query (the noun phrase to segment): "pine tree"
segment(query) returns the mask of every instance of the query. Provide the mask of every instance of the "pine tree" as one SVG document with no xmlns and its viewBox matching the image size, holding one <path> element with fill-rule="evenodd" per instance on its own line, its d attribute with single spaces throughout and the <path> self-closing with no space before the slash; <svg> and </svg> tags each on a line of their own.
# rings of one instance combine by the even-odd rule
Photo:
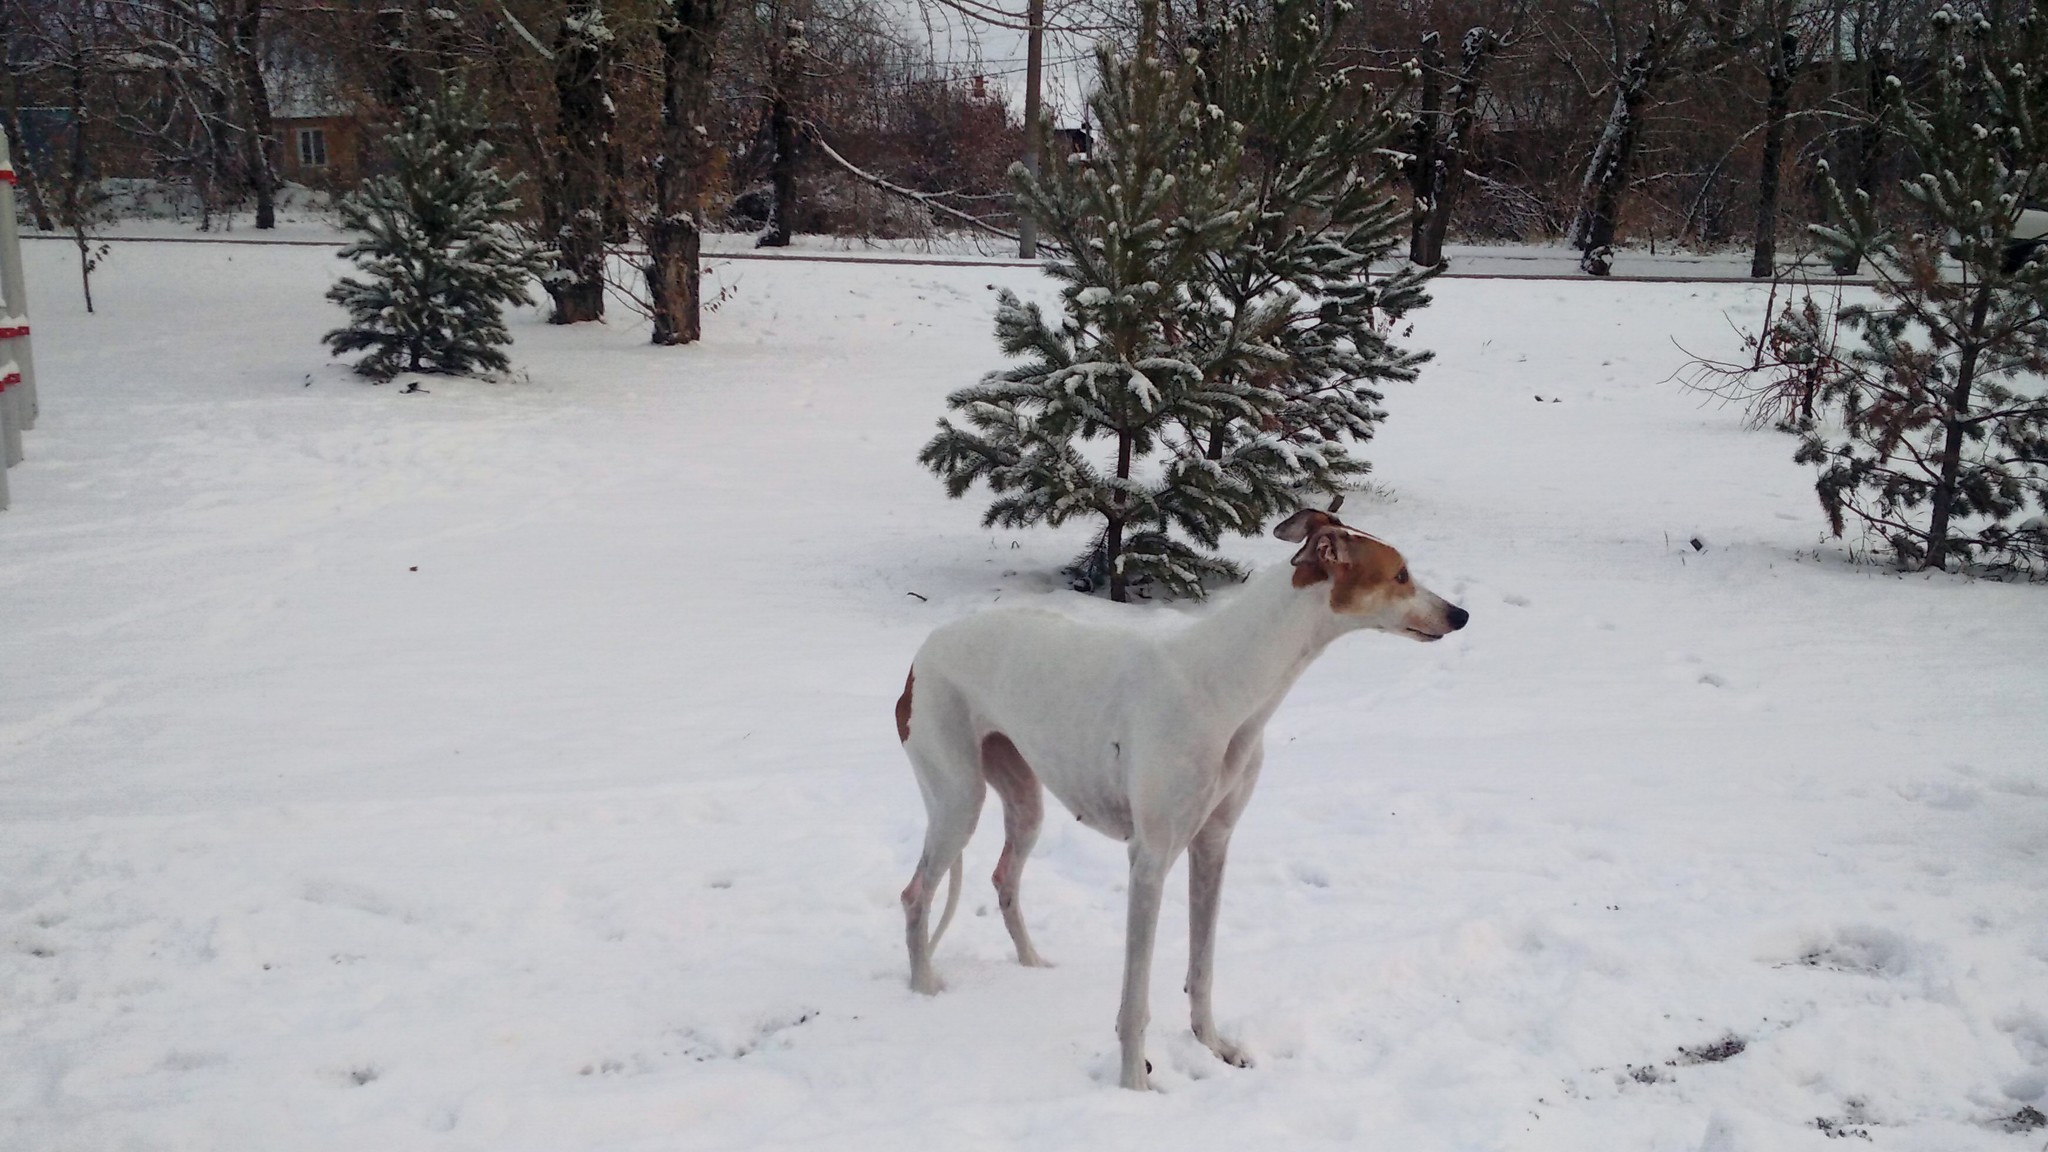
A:
<svg viewBox="0 0 2048 1152">
<path fill-rule="evenodd" d="M 1238 242 L 1248 221 L 1238 173 L 1237 128 L 1192 99 L 1187 76 L 1165 69 L 1147 50 L 1131 60 L 1116 60 L 1106 47 L 1097 50 L 1100 86 L 1089 104 L 1099 129 L 1091 152 L 1067 157 L 1036 178 L 1019 163 L 1010 170 L 1022 204 L 1054 246 L 1045 270 L 1062 285 L 1059 323 L 1006 290 L 1000 296 L 995 331 L 1003 352 L 1021 361 L 949 396 L 965 428 L 945 420 L 919 456 L 957 498 L 981 480 L 997 495 L 983 521 L 1012 527 L 1099 518 L 1103 529 L 1082 563 L 1084 581 L 1107 583 L 1112 600 L 1125 600 L 1133 582 L 1152 581 L 1170 594 L 1200 596 L 1204 580 L 1236 574 L 1233 565 L 1204 551 L 1245 522 L 1225 487 L 1234 480 L 1185 441 L 1189 428 L 1207 428 L 1225 417 L 1229 398 L 1207 389 L 1184 332 L 1205 254 Z"/>
<path fill-rule="evenodd" d="M 1411 213 L 1388 191 L 1393 180 L 1399 92 L 1383 97 L 1361 82 L 1361 70 L 1331 65 L 1338 28 L 1322 21 L 1317 0 L 1276 0 L 1266 11 L 1240 7 L 1198 36 L 1197 97 L 1245 129 L 1245 160 L 1240 170 L 1252 196 L 1249 227 L 1237 244 L 1205 252 L 1193 329 L 1222 418 L 1200 432 L 1204 459 L 1230 477 L 1241 532 L 1259 532 L 1267 518 L 1291 512 L 1311 493 L 1332 494 L 1370 469 L 1352 453 L 1384 418 L 1380 385 L 1414 380 L 1430 353 L 1403 349 L 1393 339 L 1394 324 L 1430 301 L 1423 288 L 1438 270 L 1404 265 L 1376 280 L 1367 275 L 1374 262 L 1387 262 L 1404 241 Z M 1351 10 L 1341 2 L 1332 7 L 1340 19 Z"/>
<path fill-rule="evenodd" d="M 1921 171 L 1902 188 L 1924 215 L 1923 227 L 1901 234 L 1879 228 L 1867 193 L 1846 197 L 1830 175 L 1824 180 L 1838 226 L 1813 229 L 1833 261 L 1865 260 L 1877 282 L 1876 301 L 1823 306 L 1809 295 L 1778 312 L 1758 342 L 1753 362 L 1727 372 L 1753 401 L 1801 440 L 1794 459 L 1818 467 L 1817 494 L 1836 536 L 1852 516 L 1888 543 L 1902 567 L 1940 569 L 1952 561 L 2048 562 L 2048 538 L 2039 519 L 2013 526 L 2029 505 L 2048 509 L 2048 254 L 2023 255 L 2010 238 L 2023 206 L 2048 199 L 2048 24 L 2031 17 L 2001 29 L 1946 8 L 1936 15 L 1936 70 L 1925 105 L 1913 103 L 1896 77 L 1888 82 L 1893 114 Z"/>
<path fill-rule="evenodd" d="M 533 249 L 510 230 L 507 223 L 518 206 L 514 179 L 499 175 L 492 163 L 492 147 L 481 138 L 488 123 L 483 106 L 458 86 L 406 109 L 400 129 L 388 139 L 393 171 L 370 179 L 338 204 L 343 226 L 364 236 L 341 249 L 340 256 L 354 262 L 368 278 L 343 277 L 327 295 L 350 312 L 350 324 L 323 337 L 336 356 L 368 348 L 355 370 L 382 381 L 406 371 L 458 374 L 505 370 L 510 364 L 500 348 L 512 342 L 501 315 L 504 304 L 529 304 L 528 281 L 546 272 L 549 253 Z"/>
<path fill-rule="evenodd" d="M 1350 452 L 1381 420 L 1379 384 L 1413 379 L 1428 355 L 1399 348 L 1390 330 L 1405 313 L 1428 303 L 1422 287 L 1434 270 L 1405 268 L 1374 281 L 1368 269 L 1399 247 L 1408 214 L 1389 193 L 1395 104 L 1359 82 L 1359 72 L 1331 65 L 1334 29 L 1321 23 L 1314 0 L 1277 0 L 1263 16 L 1243 7 L 1199 33 L 1178 76 L 1143 58 L 1125 64 L 1101 57 L 1102 84 L 1091 110 L 1101 129 L 1094 151 L 1036 178 L 1014 168 L 1023 204 L 1052 245 L 1046 271 L 1064 284 L 1060 325 L 1004 293 L 996 325 L 1002 350 L 1025 361 L 949 398 L 968 428 L 945 422 L 921 458 L 957 497 L 982 480 L 998 495 L 984 521 L 1011 527 L 1100 515 L 1104 529 L 1071 570 L 1085 589 L 1103 585 L 1120 601 L 1132 582 L 1148 581 L 1167 594 L 1201 596 L 1206 582 L 1238 575 L 1235 565 L 1213 554 L 1224 534 L 1253 534 L 1315 493 L 1332 494 L 1369 467 Z M 1099 460 L 1082 446 L 1098 437 L 1114 447 Z"/>
</svg>

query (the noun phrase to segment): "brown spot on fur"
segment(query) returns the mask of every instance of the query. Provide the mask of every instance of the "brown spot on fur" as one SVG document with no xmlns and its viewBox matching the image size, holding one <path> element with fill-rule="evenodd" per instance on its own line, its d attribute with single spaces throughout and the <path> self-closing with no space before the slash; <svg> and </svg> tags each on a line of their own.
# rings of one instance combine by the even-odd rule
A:
<svg viewBox="0 0 2048 1152">
<path fill-rule="evenodd" d="M 912 715 L 914 683 L 914 666 L 907 675 L 905 687 L 895 706 L 896 725 L 900 742 L 907 742 L 910 732 L 910 723 Z"/>
<path fill-rule="evenodd" d="M 1304 588 L 1327 580 L 1331 582 L 1330 603 L 1332 610 L 1341 613 L 1358 613 L 1368 610 L 1367 602 L 1375 597 L 1402 598 L 1413 595 L 1413 585 L 1399 583 L 1394 577 L 1405 568 L 1405 562 L 1397 550 L 1373 537 L 1332 522 L 1314 529 L 1294 559 L 1293 587 Z"/>
<path fill-rule="evenodd" d="M 1361 535 L 1349 534 L 1344 542 L 1348 560 L 1335 575 L 1331 596 L 1332 609 L 1339 612 L 1356 612 L 1363 609 L 1367 600 L 1376 596 L 1398 599 L 1413 595 L 1413 586 L 1398 583 L 1394 578 L 1405 566 L 1405 561 L 1396 549 L 1378 540 Z"/>
</svg>

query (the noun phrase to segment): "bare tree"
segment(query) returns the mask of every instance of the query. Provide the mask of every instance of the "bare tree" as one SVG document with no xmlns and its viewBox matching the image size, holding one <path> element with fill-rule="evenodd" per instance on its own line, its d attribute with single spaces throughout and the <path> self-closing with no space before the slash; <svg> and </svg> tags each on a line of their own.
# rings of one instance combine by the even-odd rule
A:
<svg viewBox="0 0 2048 1152">
<path fill-rule="evenodd" d="M 657 35 L 660 47 L 661 113 L 657 147 L 652 159 L 654 202 L 639 224 L 647 256 L 643 267 L 653 318 L 652 342 L 658 345 L 690 344 L 701 337 L 701 241 L 703 229 L 703 169 L 708 151 L 712 68 L 726 0 L 666 0 Z"/>
<path fill-rule="evenodd" d="M 604 311 L 607 210 L 612 200 L 612 146 L 617 110 L 611 91 L 611 73 L 617 41 L 598 0 L 573 0 L 562 19 L 554 50 L 554 80 L 558 107 L 555 140 L 556 160 L 544 210 L 546 238 L 558 254 L 557 270 L 544 283 L 554 305 L 551 323 L 564 324 L 601 319 Z"/>
<path fill-rule="evenodd" d="M 250 184 L 256 200 L 255 226 L 260 230 L 275 228 L 275 198 L 278 186 L 275 130 L 270 100 L 263 72 L 262 19 L 265 6 L 264 0 L 232 0 L 220 9 L 216 19 L 228 20 L 228 34 L 223 38 L 229 47 L 239 85 L 239 94 L 246 111 L 245 143 Z"/>
<path fill-rule="evenodd" d="M 1490 29 L 1477 25 L 1466 32 L 1461 42 L 1459 64 L 1452 87 L 1448 114 L 1442 106 L 1441 83 L 1444 65 L 1440 36 L 1432 30 L 1423 40 L 1421 106 L 1413 124 L 1414 152 L 1407 170 L 1417 209 L 1411 230 L 1410 261 L 1429 268 L 1443 262 L 1442 249 L 1464 179 L 1486 62 L 1499 50 L 1502 41 Z"/>
<path fill-rule="evenodd" d="M 94 166 L 94 127 L 97 110 L 93 97 L 101 78 L 101 11 L 88 4 L 48 10 L 38 30 L 43 42 L 36 53 L 62 75 L 63 92 L 69 103 L 68 146 L 66 159 L 59 172 L 59 214 L 65 228 L 71 233 L 79 256 L 82 289 L 87 312 L 95 311 L 90 277 L 108 249 L 94 238 L 103 202 Z"/>
<path fill-rule="evenodd" d="M 771 209 L 768 229 L 756 240 L 759 247 L 785 247 L 790 243 L 797 196 L 798 136 L 796 106 L 801 97 L 800 89 L 808 45 L 805 39 L 806 21 L 798 14 L 809 15 L 795 3 L 773 2 L 756 6 L 756 17 L 763 25 L 768 136 L 771 149 Z"/>
<path fill-rule="evenodd" d="M 1925 57 L 1924 39 L 1932 25 L 1930 0 L 1839 0 L 1827 14 L 1829 114 L 1838 127 L 1829 137 L 1828 156 L 1831 173 L 1851 200 L 1877 197 L 1883 190 L 1887 145 L 1897 128 L 1888 89 L 1901 59 L 1916 60 Z M 1833 253 L 1834 270 L 1841 275 L 1855 275 L 1862 266 L 1861 254 L 1851 249 Z"/>
<path fill-rule="evenodd" d="M 54 231 L 54 224 L 42 195 L 35 158 L 26 147 L 20 119 L 25 70 L 17 61 L 25 64 L 26 48 L 17 44 L 21 22 L 17 17 L 14 2 L 0 3 L 0 51 L 4 51 L 9 68 L 9 81 L 4 94 L 4 107 L 0 107 L 0 127 L 4 127 L 9 151 L 16 169 L 18 182 L 28 203 L 35 226 L 42 232 Z"/>
<path fill-rule="evenodd" d="M 1753 278 L 1768 279 L 1775 274 L 1775 258 L 1778 227 L 1780 174 L 1788 118 L 1791 108 L 1792 84 L 1801 66 L 1799 35 L 1789 26 L 1790 4 L 1783 5 L 1781 18 L 1772 21 L 1774 35 L 1766 35 L 1768 93 L 1765 112 L 1765 131 L 1759 168 L 1754 238 L 1750 273 Z"/>
<path fill-rule="evenodd" d="M 1635 47 L 1622 59 L 1624 41 L 1618 13 L 1619 0 L 1594 0 L 1613 35 L 1615 62 L 1610 109 L 1587 163 L 1567 241 L 1581 252 L 1581 268 L 1590 274 L 1602 276 L 1609 274 L 1621 202 L 1628 188 L 1631 167 L 1642 135 L 1642 122 L 1647 104 L 1670 73 L 1675 51 L 1690 29 L 1691 8 L 1653 12 L 1643 26 Z"/>
</svg>

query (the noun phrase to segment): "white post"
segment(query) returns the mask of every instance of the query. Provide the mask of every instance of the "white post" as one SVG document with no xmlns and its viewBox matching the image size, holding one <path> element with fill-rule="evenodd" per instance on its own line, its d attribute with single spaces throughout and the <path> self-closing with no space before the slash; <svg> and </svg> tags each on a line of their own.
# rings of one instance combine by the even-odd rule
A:
<svg viewBox="0 0 2048 1152">
<path fill-rule="evenodd" d="M 29 304 L 26 290 L 15 201 L 15 175 L 4 135 L 0 135 L 0 295 L 4 295 L 7 314 L 0 337 L 8 338 L 4 354 L 16 362 L 21 376 L 20 392 L 16 399 L 21 429 L 33 429 L 39 414 L 39 403 L 29 333 Z"/>
<path fill-rule="evenodd" d="M 27 300 L 15 210 L 15 175 L 4 134 L 0 134 L 0 298 L 4 298 L 4 306 L 0 306 L 0 511 L 9 507 L 9 495 L 5 470 L 23 459 L 21 432 L 33 426 L 37 412 L 30 344 Z"/>
</svg>

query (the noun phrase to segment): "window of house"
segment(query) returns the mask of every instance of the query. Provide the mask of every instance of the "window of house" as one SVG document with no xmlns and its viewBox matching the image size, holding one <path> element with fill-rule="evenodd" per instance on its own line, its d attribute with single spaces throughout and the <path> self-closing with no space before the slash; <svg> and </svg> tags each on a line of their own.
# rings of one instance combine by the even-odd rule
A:
<svg viewBox="0 0 2048 1152">
<path fill-rule="evenodd" d="M 300 164 L 304 168 L 322 168 L 328 165 L 327 150 L 324 129 L 300 129 L 297 134 Z"/>
</svg>

